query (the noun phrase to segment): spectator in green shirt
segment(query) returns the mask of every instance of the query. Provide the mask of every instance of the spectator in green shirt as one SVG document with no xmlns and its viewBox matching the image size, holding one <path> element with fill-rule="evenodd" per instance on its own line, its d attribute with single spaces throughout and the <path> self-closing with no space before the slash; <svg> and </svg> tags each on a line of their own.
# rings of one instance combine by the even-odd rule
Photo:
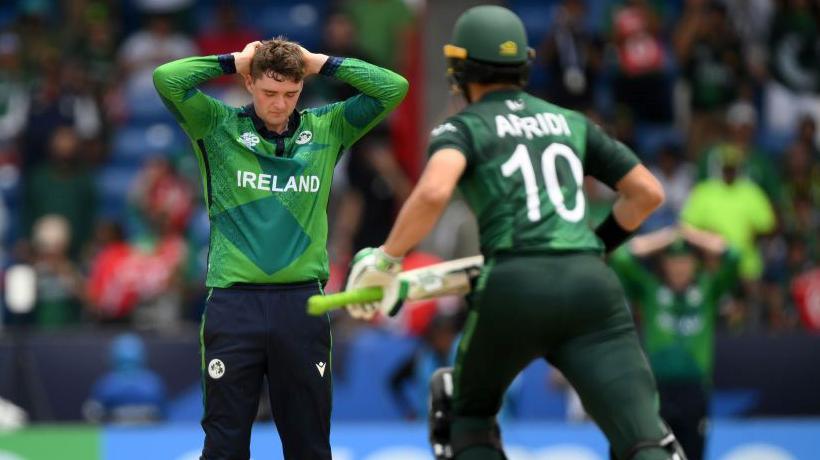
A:
<svg viewBox="0 0 820 460">
<path fill-rule="evenodd" d="M 717 233 L 726 239 L 727 243 L 738 250 L 740 257 L 740 276 L 742 280 L 743 301 L 737 303 L 732 320 L 732 326 L 757 326 L 762 318 L 764 309 L 760 278 L 763 272 L 764 265 L 757 242 L 759 236 L 772 232 L 777 224 L 772 204 L 760 186 L 741 176 L 743 161 L 742 153 L 735 147 L 726 144 L 720 151 L 722 165 L 720 178 L 707 179 L 695 186 L 681 213 L 681 221 L 697 228 Z"/>
<path fill-rule="evenodd" d="M 697 228 L 719 234 L 740 251 L 740 276 L 747 281 L 754 281 L 760 278 L 763 268 L 763 262 L 756 244 L 756 237 L 774 230 L 776 223 L 775 217 L 771 203 L 760 186 L 740 175 L 743 165 L 742 152 L 734 146 L 726 145 L 719 151 L 722 165 L 720 178 L 711 178 L 701 182 L 695 186 L 681 213 L 681 220 Z"/>
</svg>

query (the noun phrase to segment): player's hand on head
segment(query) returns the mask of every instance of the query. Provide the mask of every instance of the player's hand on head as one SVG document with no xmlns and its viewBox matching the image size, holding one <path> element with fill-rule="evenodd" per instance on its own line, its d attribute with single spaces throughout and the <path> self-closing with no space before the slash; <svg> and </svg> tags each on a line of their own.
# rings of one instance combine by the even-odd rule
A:
<svg viewBox="0 0 820 460">
<path fill-rule="evenodd" d="M 398 275 L 401 270 L 401 258 L 393 257 L 387 254 L 380 248 L 363 248 L 353 257 L 345 290 L 351 290 L 369 287 L 381 287 L 383 291 L 383 296 L 381 301 L 349 305 L 347 309 L 353 318 L 367 320 L 372 319 L 377 312 L 391 316 L 397 313 L 403 303 Z"/>
<path fill-rule="evenodd" d="M 311 75 L 318 74 L 324 64 L 328 58 L 328 55 L 313 53 L 301 46 L 299 46 L 302 52 L 305 65 L 306 75 Z"/>
<path fill-rule="evenodd" d="M 255 54 L 257 49 L 262 43 L 260 40 L 246 44 L 242 51 L 233 53 L 235 60 L 235 65 L 237 73 L 244 75 L 250 74 L 251 62 Z"/>
</svg>

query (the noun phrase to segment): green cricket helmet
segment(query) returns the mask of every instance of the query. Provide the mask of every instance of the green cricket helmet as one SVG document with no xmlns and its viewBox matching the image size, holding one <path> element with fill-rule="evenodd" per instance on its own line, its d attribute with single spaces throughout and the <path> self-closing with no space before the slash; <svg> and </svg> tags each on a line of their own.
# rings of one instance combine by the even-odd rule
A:
<svg viewBox="0 0 820 460">
<path fill-rule="evenodd" d="M 528 47 L 526 31 L 520 18 L 510 10 L 499 6 L 486 5 L 471 8 L 462 14 L 455 24 L 451 43 L 444 46 L 444 54 L 448 62 L 448 76 L 464 91 L 467 82 L 481 83 L 508 82 L 522 86 L 526 85 L 532 61 L 535 55 L 534 50 Z"/>
</svg>

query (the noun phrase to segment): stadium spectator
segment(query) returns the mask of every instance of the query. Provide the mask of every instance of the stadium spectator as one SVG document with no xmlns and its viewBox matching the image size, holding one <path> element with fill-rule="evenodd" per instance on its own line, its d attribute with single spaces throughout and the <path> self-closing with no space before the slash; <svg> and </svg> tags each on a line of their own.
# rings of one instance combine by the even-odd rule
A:
<svg viewBox="0 0 820 460">
<path fill-rule="evenodd" d="M 97 2 L 90 5 L 81 14 L 79 21 L 79 30 L 74 38 L 71 54 L 79 61 L 86 70 L 88 80 L 92 86 L 98 101 L 103 101 L 104 91 L 110 87 L 116 79 L 117 74 L 116 61 L 120 24 L 112 6 Z"/>
<path fill-rule="evenodd" d="M 689 88 L 691 117 L 689 135 L 689 156 L 693 157 L 720 137 L 726 108 L 735 98 L 746 73 L 744 65 L 741 42 L 727 16 L 725 6 L 717 2 L 708 0 L 689 0 L 675 32 L 675 46 L 678 59 L 683 70 L 683 76 Z"/>
<path fill-rule="evenodd" d="M 161 377 L 146 366 L 146 354 L 144 342 L 138 335 L 131 333 L 118 335 L 113 341 L 109 351 L 110 366 L 111 370 L 101 377 L 95 382 L 88 399 L 83 406 L 83 414 L 88 421 L 99 423 L 128 424 L 142 424 L 160 421 L 165 418 L 167 410 L 167 390 Z"/>
<path fill-rule="evenodd" d="M 615 102 L 623 108 L 634 121 L 663 124 L 673 122 L 673 111 L 671 87 L 666 68 L 670 58 L 661 40 L 659 28 L 660 19 L 652 9 L 647 0 L 628 0 L 613 12 L 613 40 L 617 65 L 612 89 L 615 96 Z"/>
<path fill-rule="evenodd" d="M 778 170 L 771 163 L 770 157 L 755 141 L 757 126 L 757 111 L 751 103 L 744 101 L 737 101 L 730 106 L 726 112 L 727 136 L 698 156 L 698 180 L 704 180 L 708 178 L 721 178 L 723 168 L 722 152 L 726 148 L 733 148 L 738 150 L 742 159 L 739 173 L 761 187 L 773 203 L 777 204 L 781 201 L 782 187 Z"/>
<path fill-rule="evenodd" d="M 196 43 L 186 35 L 177 31 L 169 14 L 154 13 L 145 15 L 145 27 L 128 36 L 121 46 L 118 53 L 119 61 L 127 78 L 125 85 L 126 91 L 132 91 L 140 94 L 153 95 L 152 73 L 154 68 L 164 63 L 197 53 Z"/>
<path fill-rule="evenodd" d="M 32 240 L 34 258 L 33 265 L 36 275 L 36 300 L 34 308 L 34 323 L 41 328 L 57 328 L 77 324 L 81 321 L 83 295 L 82 288 L 84 280 L 76 264 L 69 258 L 68 251 L 72 237 L 68 221 L 64 217 L 56 215 L 45 215 L 37 220 L 34 225 Z"/>
<path fill-rule="evenodd" d="M 349 185 L 342 195 L 337 218 L 334 225 L 333 251 L 338 260 L 346 261 L 358 250 L 384 240 L 389 232 L 391 221 L 400 206 L 409 194 L 412 184 L 397 162 L 387 134 L 385 125 L 381 125 L 352 147 L 347 163 L 346 173 Z"/>
<path fill-rule="evenodd" d="M 690 193 L 695 181 L 695 169 L 692 164 L 685 160 L 683 150 L 677 143 L 668 143 L 661 148 L 654 164 L 649 168 L 664 188 L 666 199 L 663 205 L 651 216 L 647 220 L 642 227 L 642 231 L 650 231 L 673 225 L 678 221 L 680 213 Z"/>
<path fill-rule="evenodd" d="M 178 234 L 184 234 L 194 207 L 194 195 L 193 191 L 187 182 L 181 178 L 169 161 L 165 157 L 158 156 L 147 161 L 129 190 L 129 201 L 137 219 L 136 232 L 138 238 L 152 235 L 167 231 L 162 226 L 168 226 L 167 232 Z"/>
<path fill-rule="evenodd" d="M 357 43 L 357 29 L 347 14 L 340 12 L 333 12 L 327 18 L 324 25 L 322 45 L 320 51 L 324 54 L 336 56 L 348 56 L 366 61 L 370 59 Z M 323 104 L 352 97 L 357 93 L 354 87 L 333 79 L 315 79 L 305 83 L 305 89 L 302 96 L 305 104 L 310 105 Z"/>
<path fill-rule="evenodd" d="M 407 43 L 406 38 L 413 20 L 413 13 L 403 0 L 349 0 L 344 3 L 344 11 L 354 24 L 355 28 L 358 47 L 376 64 L 392 69 L 400 68 L 404 58 L 402 51 L 406 49 L 403 44 Z"/>
<path fill-rule="evenodd" d="M 769 130 L 778 135 L 788 135 L 793 132 L 802 114 L 810 114 L 816 122 L 820 122 L 820 48 L 816 46 L 820 32 L 818 26 L 820 19 L 820 6 L 807 0 L 777 1 L 777 9 L 771 23 L 769 37 L 769 70 L 772 77 L 768 82 L 765 89 L 765 117 Z M 820 142 L 820 136 L 815 132 L 815 140 Z"/>
<path fill-rule="evenodd" d="M 201 55 L 217 55 L 231 52 L 237 49 L 242 49 L 245 44 L 261 39 L 261 34 L 253 28 L 253 26 L 241 21 L 241 14 L 236 4 L 226 0 L 218 2 L 213 12 L 214 24 L 199 31 L 195 39 Z M 209 85 L 225 87 L 235 83 L 238 79 L 234 76 L 227 75 L 210 81 Z"/>
<path fill-rule="evenodd" d="M 101 128 L 100 109 L 90 89 L 86 83 L 85 71 L 79 63 L 70 58 L 59 58 L 56 55 L 43 59 L 41 74 L 33 86 L 29 114 L 22 140 L 23 167 L 26 172 L 41 164 L 48 156 L 49 142 L 53 134 L 62 127 L 67 126 L 71 127 L 77 137 L 82 140 L 90 140 L 99 134 Z"/>
<path fill-rule="evenodd" d="M 94 318 L 101 322 L 125 322 L 130 320 L 130 314 L 135 307 L 139 299 L 139 293 L 127 266 L 134 249 L 126 242 L 123 230 L 119 224 L 111 222 L 104 222 L 97 226 L 94 244 L 94 250 L 90 259 L 90 271 L 86 288 L 87 292 L 88 306 Z"/>
<path fill-rule="evenodd" d="M 7 32 L 0 35 L 0 153 L 17 156 L 17 142 L 20 135 L 23 131 L 27 120 L 30 103 L 30 94 L 22 71 L 20 51 L 21 46 L 19 37 L 15 33 Z"/>
<path fill-rule="evenodd" d="M 558 7 L 554 26 L 541 45 L 543 60 L 549 83 L 545 89 L 545 95 L 548 100 L 556 104 L 583 111 L 593 106 L 596 86 L 602 66 L 602 47 L 598 39 L 584 27 L 586 10 L 584 2 L 580 0 L 565 0 Z"/>
<path fill-rule="evenodd" d="M 417 349 L 403 362 L 394 371 L 390 377 L 390 390 L 394 401 L 405 419 L 412 420 L 425 418 L 427 414 L 428 389 L 431 375 L 439 368 L 451 366 L 455 359 L 455 348 L 460 327 L 458 318 L 440 314 L 433 317 L 428 324 Z"/>
<path fill-rule="evenodd" d="M 188 248 L 184 236 L 194 205 L 193 192 L 186 182 L 178 176 L 167 160 L 163 158 L 157 158 L 148 162 L 132 186 L 129 197 L 141 223 L 132 241 L 136 251 L 133 257 L 134 270 L 138 275 L 140 302 L 134 313 L 135 326 L 142 328 L 175 328 L 182 317 L 183 273 L 188 254 Z"/>
<path fill-rule="evenodd" d="M 761 313 L 759 286 L 759 280 L 763 271 L 763 262 L 757 243 L 758 238 L 773 231 L 776 223 L 771 203 L 762 189 L 750 180 L 742 177 L 743 153 L 734 146 L 727 145 L 721 149 L 722 177 L 709 179 L 699 183 L 695 186 L 681 213 L 681 220 L 686 224 L 721 235 L 731 246 L 737 248 L 740 254 L 740 275 L 743 281 L 746 304 L 739 306 L 738 317 L 745 319 L 750 326 L 758 326 Z"/>
<path fill-rule="evenodd" d="M 92 176 L 81 160 L 79 151 L 80 143 L 76 131 L 68 126 L 58 127 L 50 138 L 50 156 L 49 161 L 38 167 L 25 178 L 24 190 L 23 223 L 24 235 L 32 235 L 34 221 L 47 214 L 55 214 L 65 217 L 69 223 L 71 238 L 69 253 L 73 260 L 77 260 L 83 246 L 91 239 L 96 213 L 97 194 Z"/>
<path fill-rule="evenodd" d="M 690 460 L 701 460 L 704 455 L 707 410 L 710 398 L 712 373 L 714 365 L 714 341 L 721 297 L 733 288 L 737 275 L 738 255 L 718 236 L 689 228 L 667 228 L 635 238 L 613 256 L 612 263 L 621 280 L 631 301 L 636 304 L 645 348 L 658 385 L 661 403 L 661 414 L 680 441 Z M 718 268 L 710 271 L 700 262 L 701 256 L 719 259 Z M 647 270 L 639 261 L 650 258 L 659 265 L 654 271 Z"/>
</svg>

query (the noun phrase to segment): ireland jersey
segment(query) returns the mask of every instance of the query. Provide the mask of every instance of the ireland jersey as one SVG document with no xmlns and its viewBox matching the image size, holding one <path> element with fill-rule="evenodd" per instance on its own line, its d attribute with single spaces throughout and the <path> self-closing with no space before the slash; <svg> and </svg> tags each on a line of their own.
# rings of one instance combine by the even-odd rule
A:
<svg viewBox="0 0 820 460">
<path fill-rule="evenodd" d="M 459 188 L 476 215 L 479 223 L 482 252 L 487 256 L 499 252 L 601 251 L 602 245 L 589 226 L 589 207 L 582 188 L 584 176 L 591 175 L 612 187 L 640 161 L 625 145 L 610 138 L 582 115 L 553 105 L 519 90 L 491 92 L 433 130 L 428 153 L 432 154 L 443 148 L 455 148 L 467 158 L 467 167 L 459 182 Z"/>
<path fill-rule="evenodd" d="M 162 65 L 154 71 L 154 83 L 163 100 L 191 139 L 200 167 L 203 188 L 211 225 L 208 270 L 206 285 L 210 287 L 226 287 L 238 282 L 251 283 L 288 283 L 327 279 L 329 270 L 326 246 L 327 234 L 326 210 L 334 169 L 340 154 L 396 107 L 406 93 L 408 86 L 405 79 L 392 72 L 355 59 L 329 58 L 320 73 L 342 79 L 362 92 L 346 101 L 292 113 L 286 132 L 279 134 L 268 131 L 252 106 L 241 108 L 231 107 L 197 90 L 197 86 L 210 79 L 236 71 L 232 55 L 187 58 Z"/>
<path fill-rule="evenodd" d="M 647 354 L 657 379 L 662 382 L 710 382 L 713 368 L 714 354 L 714 339 L 720 298 L 736 283 L 738 274 L 738 254 L 731 249 L 722 256 L 720 267 L 715 273 L 700 269 L 691 283 L 683 292 L 675 293 L 650 271 L 643 267 L 624 247 L 613 254 L 611 263 L 620 278 L 628 296 L 640 309 L 641 329 Z"/>
</svg>

